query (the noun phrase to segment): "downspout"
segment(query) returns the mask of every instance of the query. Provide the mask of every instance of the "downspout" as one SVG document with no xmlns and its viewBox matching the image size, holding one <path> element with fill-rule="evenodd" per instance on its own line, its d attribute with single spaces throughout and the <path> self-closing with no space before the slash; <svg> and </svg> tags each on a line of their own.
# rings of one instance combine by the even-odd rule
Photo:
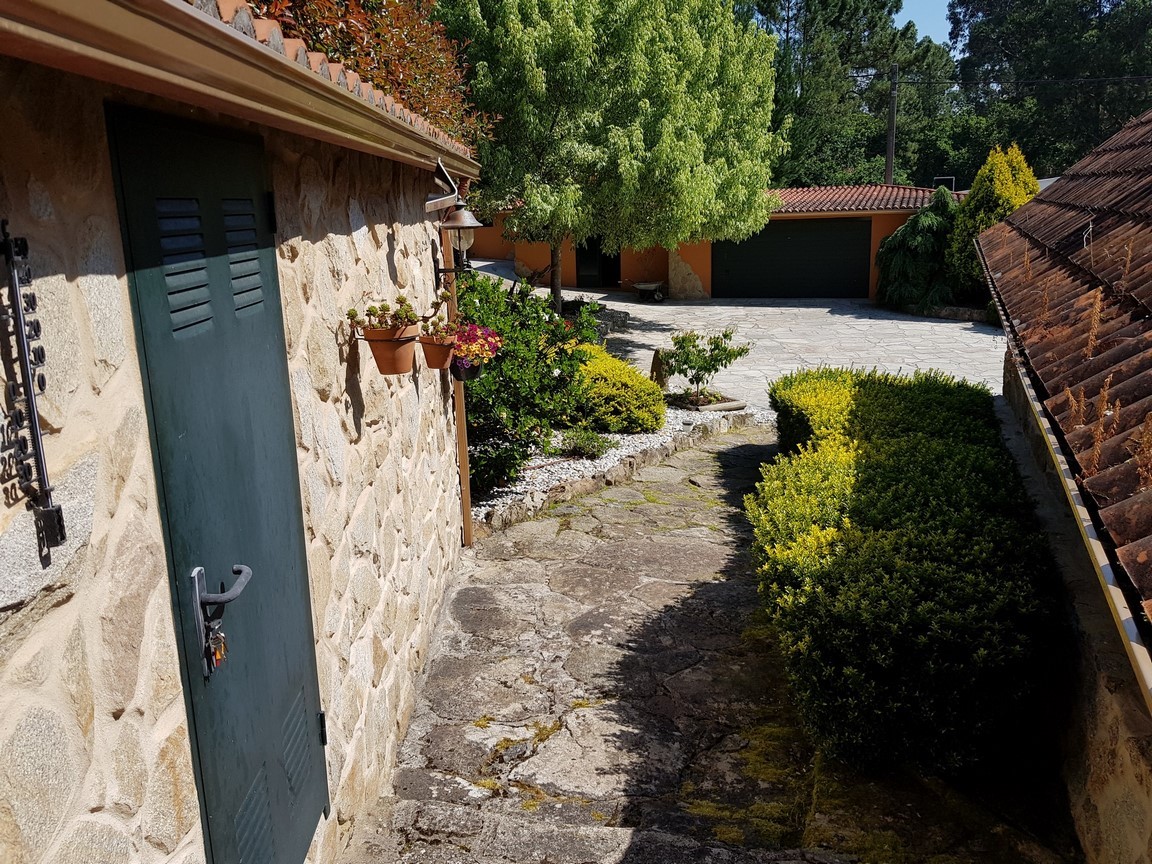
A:
<svg viewBox="0 0 1152 864">
<path fill-rule="evenodd" d="M 1152 657 L 1140 634 L 1136 621 L 1120 583 L 1117 578 L 1114 564 L 1108 557 L 1053 428 L 1054 422 L 1037 394 L 1027 373 L 1028 365 L 1020 338 L 998 291 L 982 250 L 976 242 L 977 251 L 988 287 L 998 310 L 1021 384 L 1036 423 L 1042 434 L 1052 462 L 1059 474 L 1068 503 L 1079 527 L 1083 542 L 1104 593 L 1111 615 L 1121 635 L 1129 662 L 1134 672 L 1148 713 L 1152 717 Z"/>
</svg>

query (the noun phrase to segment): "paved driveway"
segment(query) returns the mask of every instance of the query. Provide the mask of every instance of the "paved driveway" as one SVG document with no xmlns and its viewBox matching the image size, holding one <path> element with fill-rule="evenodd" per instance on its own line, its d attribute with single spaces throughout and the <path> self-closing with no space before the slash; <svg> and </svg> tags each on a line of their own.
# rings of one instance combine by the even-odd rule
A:
<svg viewBox="0 0 1152 864">
<path fill-rule="evenodd" d="M 717 376 L 712 388 L 757 407 L 768 408 L 767 383 L 795 369 L 824 365 L 869 368 L 905 373 L 918 369 L 937 369 L 958 377 L 987 384 L 995 395 L 1001 392 L 1006 340 L 1000 328 L 986 325 L 926 318 L 888 311 L 863 300 L 734 300 L 641 302 L 630 294 L 564 290 L 566 299 L 586 298 L 630 312 L 630 331 L 611 334 L 608 343 L 614 354 L 627 356 L 646 372 L 650 367 L 654 348 L 671 346 L 671 333 L 681 329 L 716 332 L 734 326 L 739 341 L 754 343 L 751 353 Z M 508 261 L 473 261 L 473 266 L 484 273 L 514 280 Z M 687 384 L 679 379 L 672 379 L 673 388 Z"/>
<path fill-rule="evenodd" d="M 934 368 L 962 378 L 986 383 L 994 393 L 1000 393 L 1006 340 L 1001 330 L 987 325 L 925 318 L 887 311 L 860 300 L 730 300 L 642 303 L 626 295 L 567 292 L 571 296 L 584 296 L 630 312 L 630 331 L 609 336 L 612 352 L 628 356 L 647 372 L 655 347 L 671 347 L 670 335 L 680 328 L 716 332 L 732 325 L 739 341 L 754 343 L 751 353 L 717 376 L 713 386 L 725 394 L 759 407 L 768 407 L 766 387 L 771 380 L 799 368 L 823 365 L 861 367 L 897 372 Z"/>
</svg>

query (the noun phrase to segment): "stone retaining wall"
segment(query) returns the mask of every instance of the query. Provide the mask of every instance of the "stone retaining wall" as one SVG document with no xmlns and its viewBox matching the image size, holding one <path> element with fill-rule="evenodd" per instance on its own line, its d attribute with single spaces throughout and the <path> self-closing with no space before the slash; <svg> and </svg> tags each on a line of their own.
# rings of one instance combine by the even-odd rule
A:
<svg viewBox="0 0 1152 864">
<path fill-rule="evenodd" d="M 1045 493 L 1037 505 L 1063 576 L 1073 618 L 1076 654 L 1072 718 L 1065 742 L 1064 774 L 1074 823 L 1089 864 L 1122 861 L 1143 864 L 1152 860 L 1152 725 L 1101 586 L 1041 432 L 1036 423 L 1011 355 L 1006 355 L 1004 394 L 1023 430 Z"/>
<path fill-rule="evenodd" d="M 48 460 L 70 536 L 46 569 L 37 559 L 29 515 L 10 492 L 0 503 L 0 860 L 8 864 L 160 862 L 194 864 L 204 857 L 150 445 L 104 118 L 105 99 L 196 116 L 187 109 L 0 56 L 0 114 L 4 119 L 3 157 L 0 161 L 0 217 L 10 219 L 13 233 L 28 237 L 48 360 L 48 390 L 42 403 Z M 422 208 L 432 177 L 423 171 L 282 134 L 206 116 L 202 117 L 264 134 L 278 214 L 278 262 L 287 336 L 322 702 L 328 714 L 328 763 L 333 815 L 320 823 L 310 859 L 332 863 L 367 806 L 389 792 L 396 748 L 413 707 L 413 678 L 423 664 L 442 594 L 460 553 L 461 514 L 451 387 L 437 371 L 385 379 L 347 334 L 343 311 L 405 289 L 419 308 L 432 302 L 434 232 Z"/>
</svg>

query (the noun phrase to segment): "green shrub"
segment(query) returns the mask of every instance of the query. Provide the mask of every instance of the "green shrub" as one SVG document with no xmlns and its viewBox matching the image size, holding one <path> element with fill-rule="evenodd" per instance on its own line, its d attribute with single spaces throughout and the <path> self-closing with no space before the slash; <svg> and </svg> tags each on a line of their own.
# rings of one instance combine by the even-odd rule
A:
<svg viewBox="0 0 1152 864">
<path fill-rule="evenodd" d="M 1000 439 L 988 387 L 954 379 L 936 370 L 918 371 L 909 376 L 831 368 L 822 368 L 794 373 L 778 378 L 769 389 L 770 402 L 777 415 L 778 438 L 782 449 L 792 452 L 804 441 L 838 435 L 860 440 L 906 436 L 917 433 L 975 443 L 994 444 Z"/>
<path fill-rule="evenodd" d="M 958 206 L 954 194 L 941 186 L 933 193 L 930 203 L 912 216 L 881 243 L 877 254 L 879 302 L 897 308 L 912 306 L 922 309 L 951 302 L 952 292 L 944 264 L 944 257 L 955 221 Z"/>
<path fill-rule="evenodd" d="M 559 445 L 554 448 L 555 454 L 573 458 L 596 459 L 602 456 L 612 448 L 614 444 L 613 440 L 599 434 L 590 428 L 582 426 L 566 430 L 563 434 Z"/>
<path fill-rule="evenodd" d="M 857 763 L 908 762 L 935 769 L 952 769 L 974 761 L 1027 695 L 1041 610 L 1036 588 L 1049 566 L 1048 554 L 1012 460 L 1002 444 L 988 391 L 933 372 L 904 377 L 875 372 L 823 369 L 785 376 L 772 387 L 772 402 L 796 448 L 762 468 L 763 480 L 746 500 L 764 596 L 780 635 L 790 679 L 803 720 L 825 753 Z"/>
<path fill-rule="evenodd" d="M 750 352 L 751 344 L 733 345 L 734 329 L 728 328 L 720 333 L 706 336 L 693 331 L 677 332 L 671 338 L 673 348 L 660 351 L 660 356 L 667 375 L 683 375 L 694 386 L 698 403 L 702 387 L 708 384 L 717 373 Z"/>
<path fill-rule="evenodd" d="M 974 243 L 981 232 L 1000 222 L 1039 192 L 1039 183 L 1018 146 L 1014 143 L 1006 151 L 996 146 L 975 176 L 970 191 L 959 207 L 945 257 L 945 262 L 954 287 L 954 296 L 957 302 L 983 306 L 990 298 Z"/>
<path fill-rule="evenodd" d="M 844 431 L 857 384 L 857 374 L 849 370 L 830 368 L 821 368 L 788 374 L 776 380 L 769 389 L 770 403 L 776 414 L 778 440 L 782 451 L 791 452 L 813 437 L 820 438 Z"/>
<path fill-rule="evenodd" d="M 530 289 L 508 291 L 499 280 L 473 273 L 461 277 L 457 286 L 461 319 L 492 328 L 505 339 L 503 347 L 478 378 L 465 384 L 471 482 L 478 495 L 514 479 L 535 448 L 548 439 L 554 427 L 569 425 L 577 419 L 584 399 L 583 379 L 579 370 L 585 355 L 580 344 L 594 338 L 595 322 L 587 306 L 570 323 L 556 315 L 547 299 L 532 294 Z"/>
<path fill-rule="evenodd" d="M 581 348 L 586 357 L 581 372 L 586 397 L 584 415 L 588 423 L 598 431 L 614 433 L 654 432 L 663 427 L 666 411 L 661 388 L 629 363 L 614 357 L 601 347 L 584 344 Z"/>
</svg>

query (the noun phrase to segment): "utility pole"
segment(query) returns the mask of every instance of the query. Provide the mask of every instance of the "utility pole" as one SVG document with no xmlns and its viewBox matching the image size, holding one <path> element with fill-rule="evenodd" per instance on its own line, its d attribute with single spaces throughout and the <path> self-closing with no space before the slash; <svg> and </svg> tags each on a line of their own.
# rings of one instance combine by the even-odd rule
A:
<svg viewBox="0 0 1152 864">
<path fill-rule="evenodd" d="M 890 94 L 888 120 L 887 148 L 885 170 L 885 184 L 892 184 L 894 175 L 895 142 L 898 80 L 898 64 L 893 63 L 890 68 Z"/>
</svg>

